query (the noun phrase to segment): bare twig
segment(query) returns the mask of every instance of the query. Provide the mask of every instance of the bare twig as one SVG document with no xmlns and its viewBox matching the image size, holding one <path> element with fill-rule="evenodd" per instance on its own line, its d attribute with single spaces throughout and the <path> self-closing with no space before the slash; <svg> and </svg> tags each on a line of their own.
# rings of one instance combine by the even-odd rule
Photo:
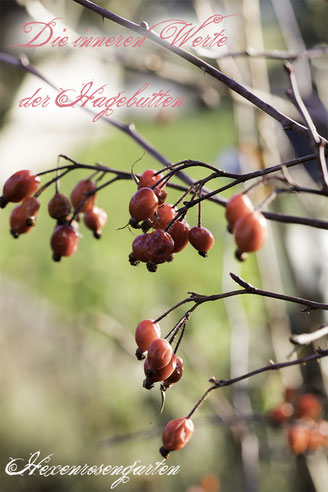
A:
<svg viewBox="0 0 328 492">
<path fill-rule="evenodd" d="M 328 325 L 326 325 L 311 333 L 305 333 L 297 335 L 293 335 L 289 338 L 290 342 L 296 345 L 308 345 L 312 343 L 312 342 L 321 338 L 327 335 L 328 335 Z"/>
<path fill-rule="evenodd" d="M 321 178 L 324 189 L 328 189 L 328 173 L 325 156 L 324 149 L 326 143 L 318 133 L 316 128 L 310 115 L 301 97 L 298 87 L 293 66 L 288 62 L 284 64 L 290 80 L 292 93 L 294 99 L 301 114 L 311 133 L 311 137 L 315 144 L 317 149 L 317 157 L 321 174 Z"/>
<path fill-rule="evenodd" d="M 291 361 L 280 363 L 271 363 L 268 365 L 235 378 L 227 379 L 226 380 L 222 379 L 219 380 L 213 377 L 208 381 L 214 384 L 209 388 L 205 392 L 192 409 L 186 418 L 190 418 L 192 415 L 200 406 L 205 400 L 211 391 L 215 389 L 220 388 L 231 385 L 242 380 L 247 379 L 253 376 L 269 371 L 273 370 L 277 370 L 295 365 L 298 365 L 323 358 L 328 356 L 328 350 L 317 349 L 315 353 L 308 356 Z"/>
<path fill-rule="evenodd" d="M 148 25 L 144 22 L 137 24 L 131 21 L 111 12 L 88 0 L 72 0 L 85 7 L 104 18 L 108 19 L 139 34 L 144 36 L 168 50 L 174 53 L 212 76 L 233 91 L 237 93 L 263 111 L 279 122 L 285 130 L 292 130 L 308 138 L 312 138 L 309 129 L 298 123 L 279 111 L 275 108 L 254 94 L 249 91 L 243 86 L 220 71 L 196 56 L 164 40 L 157 34 L 153 31 L 149 29 Z"/>
<path fill-rule="evenodd" d="M 328 54 L 328 47 L 325 46 L 299 52 L 292 52 L 280 50 L 273 50 L 259 51 L 254 49 L 250 47 L 243 51 L 238 51 L 225 53 L 214 57 L 218 60 L 229 57 L 235 58 L 236 57 L 244 57 L 246 56 L 254 58 L 262 58 L 280 60 L 285 60 L 294 61 L 301 58 L 309 58 L 320 57 L 324 56 Z"/>
</svg>

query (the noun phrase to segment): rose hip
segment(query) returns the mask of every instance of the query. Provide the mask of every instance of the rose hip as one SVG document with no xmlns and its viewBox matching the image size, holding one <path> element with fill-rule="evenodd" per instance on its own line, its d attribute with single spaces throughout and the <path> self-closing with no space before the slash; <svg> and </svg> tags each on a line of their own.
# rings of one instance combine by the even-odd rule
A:
<svg viewBox="0 0 328 492">
<path fill-rule="evenodd" d="M 70 198 L 74 209 L 77 209 L 84 200 L 86 200 L 81 207 L 80 212 L 86 212 L 92 209 L 96 198 L 96 194 L 94 192 L 96 188 L 96 186 L 91 180 L 87 179 L 88 180 L 83 180 L 79 181 L 73 190 L 72 190 Z M 93 193 L 92 195 L 86 198 L 89 193 Z"/>
<path fill-rule="evenodd" d="M 141 261 L 141 262 L 145 262 L 149 261 L 149 257 L 147 247 L 148 241 L 150 237 L 150 234 L 141 234 L 134 239 L 132 246 L 132 254 L 135 259 Z"/>
<path fill-rule="evenodd" d="M 62 256 L 69 256 L 73 255 L 76 251 L 78 246 L 78 235 L 76 231 L 72 226 L 68 225 L 58 225 L 55 229 L 53 234 L 51 238 L 51 247 L 53 251 L 53 261 L 60 261 Z"/>
<path fill-rule="evenodd" d="M 160 448 L 160 452 L 164 458 L 168 458 L 167 457 L 170 451 L 175 451 L 180 449 L 184 447 L 190 440 L 192 436 L 194 431 L 194 427 L 193 423 L 190 418 L 185 418 L 174 419 L 168 423 L 165 428 L 162 437 L 163 447 Z"/>
<path fill-rule="evenodd" d="M 234 236 L 238 249 L 239 253 L 249 252 L 253 252 L 259 250 L 263 246 L 266 241 L 267 237 L 267 222 L 265 218 L 261 212 L 256 211 L 246 215 L 237 221 L 234 228 Z"/>
<path fill-rule="evenodd" d="M 148 348 L 148 354 L 147 358 L 152 370 L 158 370 L 168 365 L 172 357 L 173 352 L 170 343 L 166 340 L 161 338 L 157 338 L 152 342 Z"/>
<path fill-rule="evenodd" d="M 133 220 L 137 222 L 150 218 L 155 211 L 157 210 L 158 206 L 158 199 L 154 191 L 150 188 L 144 187 L 135 192 L 130 201 L 129 208 L 130 215 Z"/>
<path fill-rule="evenodd" d="M 214 242 L 214 238 L 211 232 L 207 229 L 203 227 L 193 227 L 189 232 L 189 241 L 194 248 L 198 251 L 201 256 L 206 257 L 208 252 L 213 246 Z"/>
<path fill-rule="evenodd" d="M 21 205 L 19 205 L 13 209 L 10 216 L 10 231 L 12 235 L 14 238 L 18 238 L 20 234 L 23 234 L 28 232 L 31 228 L 31 226 L 26 225 L 26 217 L 24 213 Z"/>
<path fill-rule="evenodd" d="M 144 367 L 144 371 L 146 376 L 146 380 L 144 382 L 144 387 L 147 389 L 152 387 L 153 383 L 165 380 L 172 375 L 176 368 L 176 361 L 177 357 L 173 353 L 171 359 L 168 364 L 160 369 L 153 369 L 148 357 L 145 360 Z"/>
<path fill-rule="evenodd" d="M 160 337 L 160 328 L 159 324 L 149 319 L 147 319 L 140 322 L 137 327 L 136 331 L 135 336 L 136 343 L 141 352 L 147 351 L 149 347 L 152 342 Z"/>
<path fill-rule="evenodd" d="M 160 229 L 148 234 L 149 238 L 146 245 L 146 253 L 149 259 L 147 265 L 150 263 L 154 265 L 160 264 L 165 262 L 169 259 L 173 252 L 174 248 L 174 242 L 171 236 L 167 233 Z"/>
<path fill-rule="evenodd" d="M 273 425 L 278 425 L 286 421 L 293 415 L 294 411 L 294 410 L 293 406 L 289 403 L 284 402 L 276 407 L 269 413 L 269 417 Z"/>
<path fill-rule="evenodd" d="M 163 178 L 163 174 L 159 174 L 155 175 L 157 171 L 153 169 L 149 169 L 147 170 L 146 170 L 141 174 L 140 179 L 138 185 L 138 189 L 144 188 L 146 187 L 150 188 Z M 160 185 L 161 188 L 165 186 Z"/>
<path fill-rule="evenodd" d="M 170 227 L 169 231 L 168 231 L 174 242 L 174 246 L 173 253 L 176 253 L 182 251 L 187 245 L 189 241 L 189 232 L 190 228 L 188 224 L 185 220 L 181 221 L 177 221 Z"/>
<path fill-rule="evenodd" d="M 158 202 L 159 206 L 162 205 L 165 201 L 167 197 L 167 192 L 163 189 L 159 187 L 156 187 L 153 189 L 158 199 Z"/>
<path fill-rule="evenodd" d="M 150 224 L 152 228 L 157 229 L 165 229 L 168 224 L 173 220 L 177 213 L 176 209 L 173 205 L 169 204 L 165 204 L 160 207 L 157 210 L 150 218 Z"/>
<path fill-rule="evenodd" d="M 227 204 L 225 214 L 230 230 L 233 231 L 235 223 L 241 218 L 250 213 L 254 211 L 254 207 L 251 201 L 247 195 L 241 193 L 235 195 L 230 198 Z"/>
<path fill-rule="evenodd" d="M 167 378 L 164 380 L 163 384 L 164 388 L 168 388 L 173 384 L 179 381 L 182 377 L 184 369 L 183 364 L 183 360 L 179 357 L 177 355 L 176 360 L 176 367 L 172 374 Z"/>
<path fill-rule="evenodd" d="M 22 203 L 21 206 L 26 219 L 26 224 L 29 226 L 34 226 L 35 224 L 35 219 L 40 207 L 40 203 L 38 199 L 32 196 L 25 198 Z"/>
<path fill-rule="evenodd" d="M 92 230 L 95 238 L 98 239 L 101 237 L 103 227 L 104 227 L 107 221 L 107 213 L 102 209 L 96 206 L 95 205 L 92 209 L 87 211 L 84 216 L 84 222 L 87 227 Z"/>
<path fill-rule="evenodd" d="M 39 188 L 40 180 L 39 176 L 32 171 L 28 170 L 23 170 L 15 173 L 10 177 L 6 181 L 3 188 L 3 196 L 0 197 L 0 207 L 4 208 L 8 202 L 12 202 L 16 203 L 21 201 L 25 198 L 34 194 L 37 190 Z"/>
<path fill-rule="evenodd" d="M 48 203 L 48 211 L 50 216 L 55 219 L 60 221 L 64 221 L 66 217 L 70 214 L 71 210 L 71 204 L 69 199 L 65 195 L 60 193 L 56 193 Z"/>
<path fill-rule="evenodd" d="M 316 396 L 312 394 L 308 393 L 300 396 L 297 402 L 296 407 L 296 415 L 300 418 L 304 417 L 311 418 L 317 420 L 321 414 L 322 408 L 321 404 Z"/>
<path fill-rule="evenodd" d="M 288 431 L 288 435 L 287 435 L 290 448 L 293 454 L 298 455 L 305 453 L 307 451 L 310 441 L 310 430 L 306 425 L 299 423 L 296 424 L 291 426 Z"/>
</svg>

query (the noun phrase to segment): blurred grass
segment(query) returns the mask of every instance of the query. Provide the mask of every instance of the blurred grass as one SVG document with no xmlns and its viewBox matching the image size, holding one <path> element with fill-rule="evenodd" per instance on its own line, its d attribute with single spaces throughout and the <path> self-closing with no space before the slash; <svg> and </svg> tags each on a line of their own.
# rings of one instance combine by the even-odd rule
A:
<svg viewBox="0 0 328 492">
<path fill-rule="evenodd" d="M 207 294 L 221 292 L 221 278 L 224 267 L 223 247 L 227 247 L 233 257 L 233 239 L 225 231 L 224 210 L 212 204 L 204 204 L 203 222 L 215 235 L 217 242 L 206 261 L 189 246 L 175 258 L 173 263 L 161 265 L 156 274 L 149 274 L 143 264 L 135 269 L 127 261 L 134 235 L 128 229 L 116 230 L 128 222 L 128 202 L 136 186 L 131 182 L 118 182 L 99 194 L 98 204 L 107 210 L 109 220 L 101 240 L 97 242 L 81 223 L 80 228 L 82 235 L 78 251 L 72 258 L 64 258 L 58 265 L 51 260 L 49 240 L 54 225 L 47 215 L 46 205 L 55 189 L 47 190 L 41 197 L 42 205 L 35 230 L 15 241 L 8 233 L 9 207 L 1 213 L 0 230 L 2 241 L 0 265 L 3 276 L 1 291 L 14 292 L 13 306 L 8 311 L 4 340 L 6 350 L 4 378 L 7 387 L 0 432 L 6 451 L 3 457 L 25 455 L 37 449 L 54 454 L 54 463 L 87 463 L 130 464 L 140 458 L 144 464 L 159 461 L 160 432 L 167 421 L 186 414 L 208 385 L 207 380 L 212 375 L 229 377 L 229 328 L 223 303 L 209 303 L 197 310 L 188 324 L 181 352 L 185 362 L 185 374 L 180 386 L 169 391 L 165 413 L 149 426 L 150 419 L 159 410 L 160 400 L 158 391 L 147 392 L 141 386 L 143 375 L 142 365 L 135 360 L 133 338 L 136 324 L 143 318 L 155 318 L 192 291 Z M 190 446 L 180 453 L 173 453 L 169 464 L 181 464 L 181 473 L 175 477 L 132 478 L 124 490 L 185 490 L 188 485 L 198 483 L 205 473 L 220 473 L 229 491 L 240 490 L 240 471 L 231 475 L 227 473 L 233 453 L 226 453 L 227 430 L 210 425 L 206 415 L 213 415 L 213 405 L 222 402 L 219 391 L 195 417 L 197 431 Z M 220 151 L 236 145 L 236 135 L 230 107 L 224 103 L 219 111 L 190 114 L 165 125 L 137 121 L 137 129 L 172 162 L 188 158 L 212 163 Z M 72 158 L 85 163 L 101 162 L 116 168 L 130 170 L 132 164 L 142 153 L 139 147 L 124 135 L 117 133 L 113 137 L 94 147 L 84 146 Z M 110 477 L 90 477 L 47 479 L 53 490 L 89 491 L 91 486 L 98 490 L 115 480 Z M 144 435 L 116 446 L 98 446 L 104 437 L 147 430 L 155 428 L 155 435 L 146 439 Z M 261 335 L 262 301 L 255 298 L 251 305 L 243 299 L 245 308 L 257 322 L 253 323 L 257 345 L 265 351 L 258 339 Z M 242 268 L 236 264 L 236 271 L 255 283 L 259 283 L 255 259 L 252 255 Z M 87 173 L 77 172 L 67 176 L 61 185 L 61 191 L 68 194 L 76 182 Z M 163 335 L 175 324 L 184 311 L 180 309 L 161 322 Z M 139 172 L 149 167 L 158 167 L 152 158 L 146 156 L 134 169 Z M 45 482 L 40 479 L 33 482 L 33 491 L 42 490 Z M 30 479 L 21 481 L 21 490 L 29 490 Z M 174 202 L 178 195 L 169 190 L 168 202 Z M 18 481 L 6 477 L 7 490 Z M 196 216 L 191 214 L 190 224 L 195 225 Z M 44 167 L 53 166 L 53 158 Z M 20 286 L 16 297 L 15 283 Z M 41 303 L 43 316 L 38 315 Z"/>
</svg>

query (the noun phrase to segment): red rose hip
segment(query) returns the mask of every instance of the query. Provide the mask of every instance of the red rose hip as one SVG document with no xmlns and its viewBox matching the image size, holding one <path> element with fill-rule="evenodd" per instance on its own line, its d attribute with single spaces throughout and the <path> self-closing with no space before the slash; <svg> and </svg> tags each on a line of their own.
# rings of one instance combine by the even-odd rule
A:
<svg viewBox="0 0 328 492">
<path fill-rule="evenodd" d="M 78 246 L 78 235 L 76 231 L 72 226 L 68 225 L 58 225 L 55 229 L 53 234 L 51 238 L 51 247 L 53 251 L 53 261 L 60 261 L 62 256 L 69 256 L 73 255 L 76 251 Z"/>
<path fill-rule="evenodd" d="M 309 446 L 310 442 L 310 432 L 309 428 L 305 425 L 300 423 L 291 426 L 288 431 L 287 435 L 290 448 L 293 454 L 298 455 L 302 454 L 306 452 Z"/>
<path fill-rule="evenodd" d="M 322 408 L 321 404 L 316 396 L 310 393 L 306 393 L 299 397 L 296 406 L 296 413 L 297 417 L 302 418 L 302 417 L 306 418 L 311 418 L 317 420 L 321 414 Z"/>
<path fill-rule="evenodd" d="M 235 195 L 231 197 L 227 203 L 225 214 L 230 230 L 233 231 L 234 226 L 237 221 L 241 218 L 249 213 L 253 212 L 254 208 L 253 204 L 247 195 L 241 193 Z"/>
<path fill-rule="evenodd" d="M 181 221 L 177 221 L 170 227 L 169 231 L 168 231 L 174 242 L 174 246 L 173 253 L 176 253 L 181 251 L 186 247 L 189 242 L 189 232 L 190 228 L 188 224 L 185 220 Z"/>
<path fill-rule="evenodd" d="M 71 204 L 69 199 L 65 195 L 60 193 L 56 193 L 48 203 L 48 211 L 50 216 L 55 219 L 60 221 L 64 221 L 71 211 Z"/>
<path fill-rule="evenodd" d="M 189 241 L 194 248 L 198 251 L 201 256 L 206 257 L 209 250 L 213 247 L 214 243 L 214 238 L 211 232 L 207 229 L 203 227 L 193 227 L 189 232 Z"/>
<path fill-rule="evenodd" d="M 132 246 L 132 254 L 135 259 L 142 262 L 147 262 L 149 259 L 148 251 L 147 250 L 147 246 L 150 235 L 151 234 L 141 234 L 134 239 Z"/>
<path fill-rule="evenodd" d="M 170 344 L 166 339 L 158 338 L 152 342 L 148 348 L 148 355 L 147 357 L 151 366 L 152 370 L 157 370 L 162 368 L 168 365 L 172 357 L 173 352 Z"/>
<path fill-rule="evenodd" d="M 25 198 L 34 194 L 37 190 L 39 188 L 40 180 L 39 176 L 32 171 L 28 170 L 23 170 L 15 173 L 5 182 L 3 189 L 3 196 L 0 197 L 0 207 L 4 208 L 8 202 L 12 202 L 16 203 L 21 201 Z"/>
<path fill-rule="evenodd" d="M 165 229 L 168 224 L 173 220 L 177 213 L 176 209 L 173 205 L 169 204 L 165 204 L 160 207 L 157 210 L 150 218 L 150 224 L 152 228 L 157 229 Z"/>
<path fill-rule="evenodd" d="M 168 378 L 172 375 L 176 368 L 177 357 L 173 353 L 171 359 L 168 364 L 160 369 L 153 369 L 148 357 L 145 360 L 144 366 L 144 370 L 146 377 L 144 381 L 143 386 L 147 389 L 152 389 L 153 383 L 157 382 L 162 381 Z"/>
<path fill-rule="evenodd" d="M 155 175 L 157 171 L 153 169 L 147 169 L 141 174 L 138 185 L 138 189 L 140 189 L 146 187 L 151 187 L 154 185 L 163 178 L 163 174 L 159 174 Z M 161 182 L 160 186 L 161 188 L 165 188 L 163 187 Z"/>
<path fill-rule="evenodd" d="M 20 234 L 23 234 L 28 232 L 31 228 L 31 226 L 26 225 L 26 217 L 24 213 L 21 205 L 19 205 L 13 209 L 10 216 L 10 231 L 12 235 L 14 238 L 18 238 Z"/>
<path fill-rule="evenodd" d="M 275 407 L 269 414 L 269 418 L 273 425 L 278 425 L 286 421 L 293 415 L 294 411 L 294 410 L 293 406 L 289 403 L 285 402 Z"/>
<path fill-rule="evenodd" d="M 159 206 L 163 204 L 165 201 L 167 197 L 167 193 L 164 189 L 159 187 L 156 187 L 153 189 L 158 199 L 158 202 Z"/>
<path fill-rule="evenodd" d="M 190 440 L 193 434 L 194 430 L 194 426 L 192 420 L 186 417 L 173 420 L 168 423 L 165 428 L 162 437 L 163 447 L 160 448 L 160 452 L 164 458 L 168 458 L 167 457 L 170 451 L 175 451 L 180 449 L 184 447 Z"/>
<path fill-rule="evenodd" d="M 259 250 L 263 246 L 266 241 L 267 237 L 267 222 L 265 218 L 261 212 L 255 210 L 255 212 L 247 214 L 236 222 L 234 230 L 234 236 L 238 249 L 239 253 L 249 252 L 253 252 Z"/>
<path fill-rule="evenodd" d="M 104 227 L 107 221 L 107 213 L 102 209 L 96 206 L 95 205 L 92 209 L 87 211 L 84 216 L 84 222 L 87 227 L 92 230 L 95 238 L 98 239 L 101 237 L 103 227 Z"/>
<path fill-rule="evenodd" d="M 96 198 L 96 194 L 94 192 L 96 188 L 96 186 L 92 181 L 87 179 L 88 180 L 83 180 L 79 181 L 73 190 L 72 190 L 70 198 L 74 209 L 77 209 L 84 200 L 86 201 L 81 206 L 80 212 L 86 212 L 92 209 Z M 86 199 L 87 193 L 94 193 L 90 196 Z"/>
<path fill-rule="evenodd" d="M 136 343 L 141 352 L 147 351 L 149 347 L 152 342 L 160 337 L 160 328 L 159 324 L 149 319 L 147 319 L 140 322 L 137 327 L 136 331 L 135 336 Z"/>
<path fill-rule="evenodd" d="M 147 265 L 148 269 L 152 269 L 150 265 L 155 265 L 163 263 L 169 260 L 173 252 L 174 248 L 174 242 L 172 238 L 169 233 L 164 232 L 164 231 L 160 229 L 148 234 L 149 238 L 146 245 L 146 253 L 149 259 Z"/>
<path fill-rule="evenodd" d="M 179 381 L 182 377 L 184 369 L 183 364 L 183 360 L 179 357 L 177 355 L 176 360 L 176 367 L 172 374 L 169 377 L 164 380 L 163 385 L 165 389 L 169 388 L 171 385 Z"/>
<path fill-rule="evenodd" d="M 129 209 L 130 215 L 133 220 L 137 222 L 150 218 L 155 211 L 157 210 L 158 206 L 158 199 L 154 191 L 150 188 L 144 187 L 135 192 L 130 201 L 129 205 Z"/>
<path fill-rule="evenodd" d="M 34 226 L 35 224 L 35 219 L 40 207 L 40 203 L 38 199 L 32 196 L 25 198 L 22 203 L 21 206 L 26 219 L 26 224 L 29 226 Z"/>
</svg>

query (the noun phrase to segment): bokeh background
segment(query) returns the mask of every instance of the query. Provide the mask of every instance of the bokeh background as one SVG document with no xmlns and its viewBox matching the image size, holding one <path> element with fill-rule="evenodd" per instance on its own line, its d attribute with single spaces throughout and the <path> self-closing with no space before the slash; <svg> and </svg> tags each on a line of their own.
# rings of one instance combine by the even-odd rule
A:
<svg viewBox="0 0 328 492">
<path fill-rule="evenodd" d="M 206 261 L 189 246 L 170 263 L 162 265 L 154 275 L 141 266 L 132 269 L 127 259 L 134 236 L 128 229 L 118 230 L 128 222 L 128 202 L 135 189 L 133 182 L 117 182 L 99 194 L 98 203 L 110 216 L 101 241 L 96 241 L 81 224 L 81 238 L 77 254 L 58 263 L 52 262 L 49 241 L 54 226 L 47 214 L 47 203 L 55 191 L 52 187 L 43 193 L 36 229 L 15 241 L 8 232 L 10 205 L 0 213 L 1 403 L 0 435 L 1 449 L 1 491 L 83 492 L 108 490 L 115 477 L 87 476 L 66 477 L 8 476 L 3 471 L 10 457 L 26 458 L 39 449 L 43 457 L 53 452 L 52 464 L 96 464 L 129 465 L 138 460 L 147 465 L 160 460 L 161 431 L 169 420 L 186 415 L 207 387 L 209 377 L 230 378 L 267 364 L 270 359 L 285 361 L 293 348 L 288 339 L 291 333 L 310 332 L 326 321 L 320 311 L 302 315 L 298 306 L 251 296 L 202 305 L 191 317 L 181 348 L 186 371 L 180 383 L 168 391 L 164 414 L 154 418 L 160 407 L 159 388 L 148 392 L 142 388 L 143 366 L 135 358 L 134 330 L 141 319 L 157 317 L 192 291 L 208 295 L 236 288 L 229 276 L 231 270 L 256 286 L 327 302 L 327 232 L 301 226 L 270 223 L 270 239 L 261 252 L 240 266 L 235 260 L 233 239 L 226 231 L 224 209 L 207 202 L 203 208 L 203 222 L 215 234 L 215 245 Z M 155 88 L 165 88 L 187 99 L 183 107 L 177 110 L 116 112 L 113 116 L 124 122 L 134 121 L 139 132 L 173 163 L 190 157 L 235 172 L 246 172 L 312 152 L 309 144 L 295 135 L 286 136 L 278 124 L 226 90 L 223 86 L 183 60 L 149 42 L 141 49 L 7 48 L 11 44 L 24 42 L 23 23 L 62 17 L 62 26 L 76 33 L 128 35 L 127 31 L 71 2 L 43 0 L 1 1 L 1 50 L 14 56 L 27 55 L 31 63 L 58 87 L 77 87 L 93 78 L 99 86 L 107 82 L 111 94 L 123 89 L 130 93 L 147 81 Z M 327 454 L 323 451 L 297 458 L 287 449 L 286 428 L 273 429 L 264 415 L 280 401 L 285 387 L 298 387 L 319 396 L 327 413 L 328 365 L 324 359 L 320 365 L 316 363 L 265 374 L 226 389 L 215 391 L 194 416 L 195 434 L 186 449 L 170 455 L 169 464 L 181 466 L 179 475 L 131 477 L 130 483 L 118 486 L 128 491 L 249 492 L 325 491 L 327 482 Z M 229 44 L 219 52 L 197 53 L 298 121 L 297 111 L 284 94 L 289 85 L 280 60 L 240 57 L 217 58 L 229 51 L 277 49 L 299 52 L 327 44 L 327 3 L 319 0 L 297 1 L 259 0 L 211 1 L 111 0 L 97 3 L 138 23 L 145 19 L 149 24 L 173 17 L 191 21 L 196 25 L 214 13 L 240 13 L 226 24 Z M 1 182 L 18 169 L 32 168 L 39 171 L 56 166 L 59 152 L 87 164 L 101 163 L 127 171 L 144 152 L 132 139 L 100 120 L 96 125 L 82 109 L 18 109 L 18 101 L 40 87 L 51 96 L 55 91 L 23 70 L 0 62 L 1 127 L 0 140 Z M 320 57 L 298 59 L 295 66 L 301 93 L 321 133 L 327 135 L 327 59 Z M 281 196 L 267 209 L 291 214 L 327 218 L 326 198 L 306 196 Z M 314 162 L 290 173 L 293 178 L 311 187 L 318 178 Z M 61 191 L 68 194 L 86 173 L 75 172 L 62 179 Z M 182 307 L 161 322 L 162 332 L 167 333 L 184 312 Z M 135 166 L 136 173 L 160 165 L 147 154 Z M 271 190 L 262 186 L 251 195 L 258 204 Z M 174 203 L 180 195 L 170 189 L 168 202 Z M 187 218 L 191 226 L 197 223 L 193 210 Z M 195 170 L 189 174 L 196 179 L 205 174 Z"/>
</svg>

